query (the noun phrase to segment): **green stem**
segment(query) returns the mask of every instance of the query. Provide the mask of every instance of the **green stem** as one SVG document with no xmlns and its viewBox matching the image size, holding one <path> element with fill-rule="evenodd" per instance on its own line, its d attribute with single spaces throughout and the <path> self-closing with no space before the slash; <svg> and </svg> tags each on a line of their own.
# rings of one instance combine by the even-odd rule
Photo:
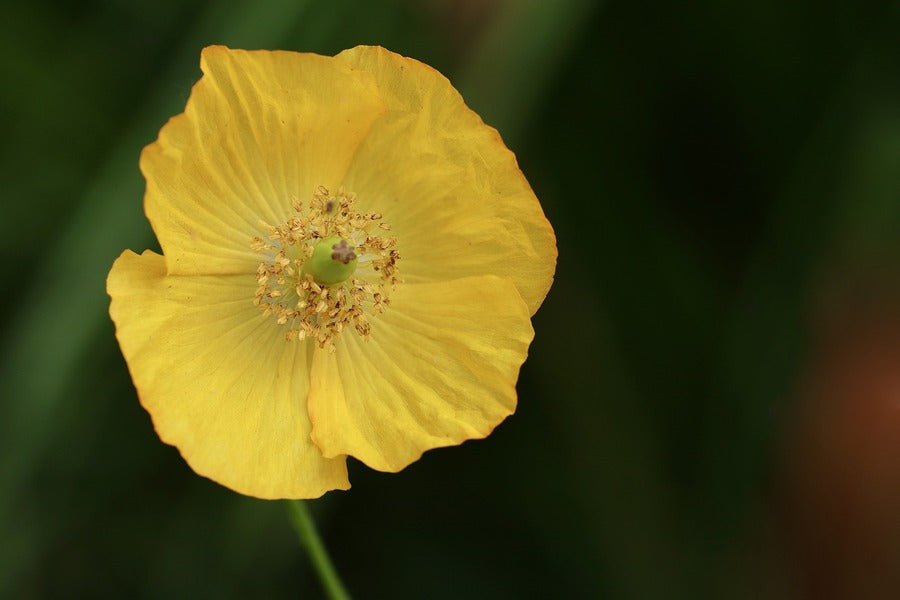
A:
<svg viewBox="0 0 900 600">
<path fill-rule="evenodd" d="M 350 597 L 343 585 L 320 538 L 306 503 L 299 500 L 288 500 L 288 508 L 292 521 L 302 544 L 305 548 L 327 594 L 331 600 L 350 600 Z"/>
</svg>

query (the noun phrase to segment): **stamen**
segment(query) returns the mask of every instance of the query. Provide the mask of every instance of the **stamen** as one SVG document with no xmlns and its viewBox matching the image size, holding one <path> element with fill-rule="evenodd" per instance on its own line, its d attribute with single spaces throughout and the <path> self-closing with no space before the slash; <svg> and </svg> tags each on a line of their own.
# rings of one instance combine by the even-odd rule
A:
<svg viewBox="0 0 900 600">
<path fill-rule="evenodd" d="M 258 286 L 253 301 L 264 315 L 287 330 L 285 336 L 289 341 L 313 339 L 320 347 L 335 351 L 334 339 L 346 329 L 352 329 L 366 340 L 371 334 L 370 316 L 383 313 L 389 304 L 389 294 L 401 281 L 397 273 L 398 252 L 395 239 L 373 234 L 371 229 L 390 230 L 378 213 L 359 213 L 353 210 L 355 195 L 340 190 L 334 195 L 320 185 L 304 213 L 304 204 L 296 196 L 290 199 L 295 213 L 282 225 L 268 226 L 268 239 L 255 237 L 249 246 L 264 257 L 255 275 Z"/>
</svg>

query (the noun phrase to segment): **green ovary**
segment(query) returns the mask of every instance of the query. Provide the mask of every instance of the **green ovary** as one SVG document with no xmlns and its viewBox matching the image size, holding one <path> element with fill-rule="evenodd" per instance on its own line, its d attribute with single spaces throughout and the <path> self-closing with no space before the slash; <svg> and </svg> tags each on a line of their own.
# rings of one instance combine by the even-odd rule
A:
<svg viewBox="0 0 900 600">
<path fill-rule="evenodd" d="M 330 285 L 340 283 L 350 278 L 356 270 L 357 262 L 357 257 L 352 246 L 345 240 L 338 236 L 331 236 L 317 243 L 311 256 L 304 265 L 304 271 L 312 276 L 316 283 L 323 285 Z"/>
</svg>

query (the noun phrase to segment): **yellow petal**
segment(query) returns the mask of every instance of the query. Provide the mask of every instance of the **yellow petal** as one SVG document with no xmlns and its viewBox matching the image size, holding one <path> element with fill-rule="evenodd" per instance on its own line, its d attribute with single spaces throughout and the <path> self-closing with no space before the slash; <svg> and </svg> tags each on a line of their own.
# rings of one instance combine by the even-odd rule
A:
<svg viewBox="0 0 900 600">
<path fill-rule="evenodd" d="M 310 426 L 306 406 L 309 377 L 308 359 L 304 344 L 286 342 L 283 330 L 265 318 L 251 302 L 256 286 L 253 276 L 167 276 L 164 258 L 149 251 L 139 256 L 127 250 L 117 259 L 108 277 L 107 290 L 112 299 L 110 310 L 119 342 L 141 400 L 162 440 L 177 447 L 194 471 L 241 493 L 264 498 L 313 498 L 329 490 L 349 488 L 344 457 L 325 458 L 309 440 Z"/>
<path fill-rule="evenodd" d="M 225 274 L 255 271 L 259 258 L 248 246 L 254 236 L 267 237 L 269 232 L 262 222 L 277 226 L 289 216 L 293 197 L 307 202 L 317 185 L 337 188 L 358 145 L 385 108 L 370 75 L 352 69 L 335 58 L 289 52 L 232 50 L 222 47 L 208 47 L 201 54 L 203 76 L 193 89 L 184 114 L 172 118 L 161 130 L 158 141 L 145 148 L 139 163 L 147 181 L 145 210 L 162 247 L 170 274 Z"/>
<path fill-rule="evenodd" d="M 308 408 L 313 427 L 312 438 L 326 456 L 352 455 L 376 470 L 397 471 L 419 458 L 427 449 L 458 444 L 468 439 L 483 438 L 516 408 L 516 379 L 533 335 L 528 309 L 511 282 L 490 276 L 436 283 L 399 286 L 386 313 L 373 320 L 371 337 L 367 342 L 355 335 L 342 335 L 336 343 L 337 351 L 315 350 Z"/>
<path fill-rule="evenodd" d="M 402 277 L 409 282 L 445 281 L 467 276 L 490 274 L 511 279 L 534 314 L 551 286 L 557 255 L 554 233 L 512 153 L 505 146 L 496 130 L 485 125 L 465 104 L 450 82 L 435 70 L 419 62 L 376 47 L 359 47 L 340 53 L 337 58 L 374 75 L 388 111 L 377 121 L 360 147 L 345 180 L 346 187 L 359 195 L 360 206 L 383 214 L 385 222 L 391 224 L 402 258 Z"/>
</svg>

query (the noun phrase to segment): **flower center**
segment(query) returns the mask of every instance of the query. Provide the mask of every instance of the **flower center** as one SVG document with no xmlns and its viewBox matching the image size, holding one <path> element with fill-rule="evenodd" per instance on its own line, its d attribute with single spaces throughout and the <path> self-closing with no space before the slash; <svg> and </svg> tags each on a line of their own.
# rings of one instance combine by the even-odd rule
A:
<svg viewBox="0 0 900 600">
<path fill-rule="evenodd" d="M 390 302 L 389 294 L 401 281 L 397 275 L 398 252 L 395 238 L 381 236 L 372 229 L 391 230 L 378 213 L 358 213 L 352 208 L 356 197 L 341 190 L 334 196 L 321 186 L 315 191 L 307 211 L 299 201 L 293 201 L 294 214 L 284 223 L 269 227 L 270 233 L 267 240 L 257 237 L 252 240 L 250 247 L 263 256 L 256 273 L 257 289 L 253 301 L 264 314 L 286 328 L 286 339 L 292 340 L 314 339 L 320 347 L 335 351 L 334 339 L 347 327 L 351 327 L 366 340 L 371 333 L 370 316 L 383 313 Z"/>
</svg>

